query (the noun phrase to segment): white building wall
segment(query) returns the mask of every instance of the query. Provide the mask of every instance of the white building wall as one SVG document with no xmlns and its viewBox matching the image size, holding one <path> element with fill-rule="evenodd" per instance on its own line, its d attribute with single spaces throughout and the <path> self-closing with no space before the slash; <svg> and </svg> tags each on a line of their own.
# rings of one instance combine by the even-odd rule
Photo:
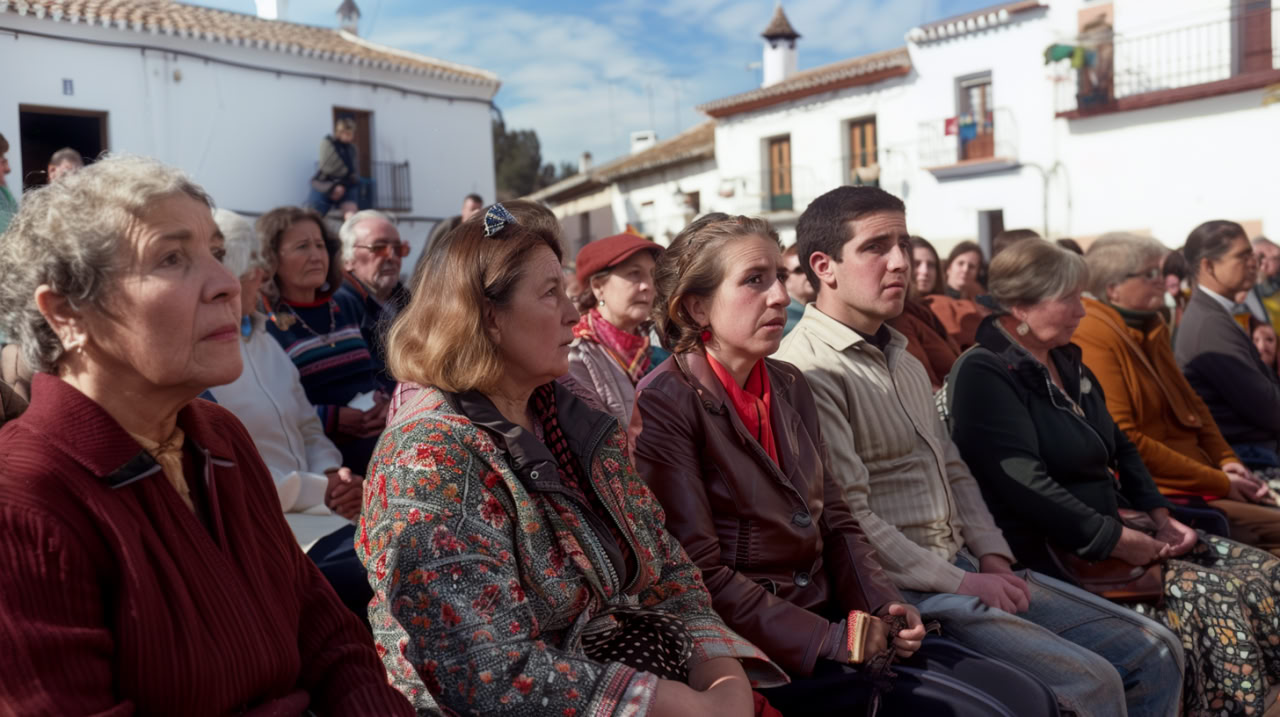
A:
<svg viewBox="0 0 1280 717">
<path fill-rule="evenodd" d="M 906 111 L 915 127 L 915 165 L 903 187 L 882 183 L 885 188 L 903 197 L 907 204 L 909 229 L 929 239 L 943 253 L 958 241 L 978 238 L 980 211 L 1002 210 L 1005 228 L 1028 228 L 1045 231 L 1044 179 L 1062 155 L 1054 132 L 1052 83 L 1041 59 L 1044 49 L 1055 40 L 1044 9 L 1013 15 L 1007 23 L 941 41 L 908 45 L 915 71 Z M 938 162 L 937 144 L 941 136 L 947 150 L 955 146 L 955 136 L 945 136 L 945 120 L 959 113 L 958 79 L 987 72 L 991 74 L 996 155 L 1016 160 L 1020 166 L 999 171 L 940 179 L 926 169 Z M 1068 234 L 1070 222 L 1063 212 L 1054 213 L 1052 200 L 1048 220 L 1050 234 Z M 958 149 L 945 158 L 952 162 L 959 161 Z M 1050 181 L 1051 200 L 1058 183 Z"/>
<path fill-rule="evenodd" d="M 1280 202 L 1275 200 L 1280 187 L 1280 104 L 1261 106 L 1261 90 L 1070 121 L 1068 138 L 1071 158 L 1073 225 L 1077 235 L 1092 236 L 1114 230 L 1144 230 L 1170 247 L 1181 247 L 1191 229 L 1206 220 L 1260 221 L 1263 232 L 1274 238 L 1280 233 Z"/>
<path fill-rule="evenodd" d="M 22 70 L 8 73 L 0 97 L 0 131 L 10 140 L 11 184 L 20 185 L 19 176 L 44 167 L 22 167 L 18 133 L 19 105 L 25 104 L 109 112 L 107 146 L 113 151 L 148 155 L 188 171 L 224 207 L 256 214 L 282 204 L 297 204 L 305 199 L 322 137 L 332 131 L 332 107 L 341 106 L 373 112 L 371 137 L 373 161 L 410 162 L 413 207 L 401 229 L 407 240 L 420 245 L 432 223 L 428 218 L 452 216 L 468 191 L 493 198 L 495 182 L 488 102 L 445 101 L 362 84 L 280 75 L 154 50 L 100 46 L 22 34 L 15 38 L 0 34 L 0 65 Z M 0 27 L 117 43 L 135 43 L 196 53 L 232 62 L 367 81 L 422 91 L 488 100 L 491 88 L 238 46 L 44 20 L 0 12 Z M 62 79 L 74 80 L 74 96 L 62 95 Z"/>
<path fill-rule="evenodd" d="M 613 196 L 613 214 L 619 233 L 629 223 L 638 227 L 643 234 L 650 236 L 665 247 L 694 216 L 683 203 L 684 194 L 699 192 L 700 214 L 716 211 L 728 211 L 726 200 L 718 196 L 720 174 L 714 160 L 703 160 L 648 173 L 617 183 L 618 192 Z"/>
</svg>

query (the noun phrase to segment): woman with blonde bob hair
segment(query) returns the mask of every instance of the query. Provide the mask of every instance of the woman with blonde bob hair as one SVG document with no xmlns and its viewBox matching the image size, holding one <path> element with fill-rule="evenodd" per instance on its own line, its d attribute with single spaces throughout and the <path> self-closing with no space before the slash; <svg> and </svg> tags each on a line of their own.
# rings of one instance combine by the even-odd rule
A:
<svg viewBox="0 0 1280 717">
<path fill-rule="evenodd" d="M 759 650 L 726 628 L 714 610 L 696 569 L 667 530 L 659 503 L 630 468 L 624 434 L 612 417 L 589 407 L 556 379 L 565 375 L 577 312 L 564 291 L 559 223 L 547 209 L 517 200 L 472 217 L 430 248 L 408 307 L 398 317 L 388 338 L 388 365 L 399 382 L 392 417 L 369 466 L 358 546 L 376 593 L 369 615 L 392 682 L 413 701 L 430 694 L 447 708 L 465 715 L 517 710 L 535 714 L 753 715 L 749 675 L 767 685 L 782 683 L 782 675 Z"/>
<path fill-rule="evenodd" d="M 1139 450 L 1111 417 L 1101 384 L 1071 340 L 1086 313 L 1081 297 L 1089 276 L 1083 257 L 1041 239 L 1026 239 L 1003 251 L 991 264 L 988 290 L 1002 311 L 984 321 L 978 332 L 978 347 L 959 358 L 948 381 L 954 441 L 979 483 L 992 514 L 1021 564 L 1060 579 L 1079 581 L 1090 572 L 1077 561 L 1099 562 L 1124 590 L 1094 586 L 1103 596 L 1134 603 L 1139 612 L 1161 621 L 1181 638 L 1186 657 L 1183 704 L 1184 715 L 1261 714 L 1266 710 L 1268 689 L 1280 679 L 1280 651 L 1274 637 L 1280 628 L 1275 586 L 1280 584 L 1280 562 L 1269 553 L 1189 528 L 1171 515 L 1172 504 L 1158 491 Z M 1160 275 L 1153 260 L 1144 275 L 1154 288 Z"/>
<path fill-rule="evenodd" d="M 20 341 L 29 363 L 37 369 L 30 409 L 0 430 L 0 507 L 0 704 L 11 714 L 297 715 L 308 710 L 331 715 L 411 715 L 405 699 L 389 688 L 367 632 L 341 603 L 289 534 L 270 474 L 245 427 L 227 410 L 196 396 L 240 376 L 240 283 L 221 263 L 225 243 L 203 190 L 181 172 L 149 159 L 111 156 L 30 194 L 0 243 L 0 327 Z"/>
</svg>

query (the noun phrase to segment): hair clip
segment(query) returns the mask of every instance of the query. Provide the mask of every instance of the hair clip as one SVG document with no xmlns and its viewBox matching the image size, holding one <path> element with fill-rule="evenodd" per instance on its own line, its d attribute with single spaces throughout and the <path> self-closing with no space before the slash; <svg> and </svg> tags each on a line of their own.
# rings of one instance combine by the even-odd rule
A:
<svg viewBox="0 0 1280 717">
<path fill-rule="evenodd" d="M 514 224 L 518 223 L 514 216 L 509 213 L 501 203 L 495 203 L 486 212 L 484 216 L 485 234 L 486 237 L 492 237 L 499 233 L 509 224 Z"/>
</svg>

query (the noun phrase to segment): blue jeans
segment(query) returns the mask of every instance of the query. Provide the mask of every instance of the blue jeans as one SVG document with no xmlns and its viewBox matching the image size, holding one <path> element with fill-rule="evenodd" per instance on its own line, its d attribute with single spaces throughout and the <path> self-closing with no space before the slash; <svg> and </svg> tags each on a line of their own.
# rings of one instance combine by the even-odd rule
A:
<svg viewBox="0 0 1280 717">
<path fill-rule="evenodd" d="M 1028 610 L 1015 616 L 998 608 L 989 608 L 976 597 L 949 593 L 924 593 L 903 589 L 903 596 L 929 618 L 941 620 L 944 635 L 980 653 L 1006 661 L 1029 672 L 1049 686 L 1063 707 L 1082 716 L 1115 717 L 1119 715 L 1163 717 L 1177 714 L 1181 700 L 1183 654 L 1179 639 L 1164 626 L 1069 584 L 1029 570 L 1019 572 L 1032 592 Z M 967 572 L 979 572 L 976 559 L 965 550 L 956 556 L 955 564 Z"/>
</svg>

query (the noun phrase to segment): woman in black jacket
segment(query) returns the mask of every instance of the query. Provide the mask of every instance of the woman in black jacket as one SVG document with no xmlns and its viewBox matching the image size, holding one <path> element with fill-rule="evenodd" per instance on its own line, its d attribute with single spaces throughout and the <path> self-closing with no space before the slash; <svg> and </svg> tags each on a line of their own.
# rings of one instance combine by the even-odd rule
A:
<svg viewBox="0 0 1280 717">
<path fill-rule="evenodd" d="M 1091 562 L 1115 557 L 1133 566 L 1162 565 L 1164 599 L 1160 605 L 1139 604 L 1137 610 L 1161 620 L 1181 636 L 1187 659 L 1183 712 L 1188 715 L 1262 714 L 1269 686 L 1280 681 L 1280 620 L 1274 586 L 1280 585 L 1280 560 L 1266 552 L 1190 529 L 1174 518 L 1134 446 L 1108 415 L 1102 391 L 1070 339 L 1085 312 L 1080 299 L 1087 272 L 1081 257 L 1041 240 L 1026 240 L 1002 252 L 991 264 L 989 290 L 1003 312 L 985 320 L 979 329 L 977 348 L 957 362 L 948 381 L 953 438 L 980 485 L 990 508 L 1019 561 L 1033 569 L 1068 579 L 1050 551 L 1069 552 Z M 1150 518 L 1149 532 L 1125 524 L 1121 511 L 1131 511 L 1129 520 Z"/>
</svg>

